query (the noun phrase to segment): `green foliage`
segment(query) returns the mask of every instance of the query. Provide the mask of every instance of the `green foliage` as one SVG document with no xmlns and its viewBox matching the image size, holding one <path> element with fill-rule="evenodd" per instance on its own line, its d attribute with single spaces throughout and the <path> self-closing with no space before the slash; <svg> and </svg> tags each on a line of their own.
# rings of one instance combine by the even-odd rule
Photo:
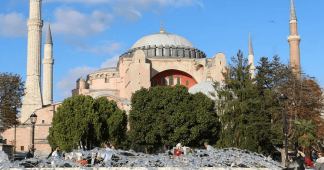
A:
<svg viewBox="0 0 324 170">
<path fill-rule="evenodd" d="M 255 79 L 251 79 L 249 71 L 250 67 L 248 63 L 247 59 L 243 58 L 243 54 L 240 50 L 236 56 L 231 58 L 232 63 L 223 75 L 225 79 L 224 82 L 224 87 L 220 87 L 218 82 L 214 86 L 220 99 L 217 103 L 217 109 L 220 116 L 220 121 L 222 125 L 222 129 L 216 147 L 224 148 L 225 147 L 235 147 L 263 153 L 271 149 L 271 142 L 275 142 L 281 134 L 280 128 L 281 127 L 275 124 L 271 124 L 271 120 L 275 118 L 280 113 L 278 101 L 275 100 L 277 95 L 270 89 L 278 84 L 275 83 L 278 82 L 282 79 L 277 80 L 273 77 L 276 73 L 270 72 L 277 64 L 278 58 L 275 58 L 275 62 L 270 63 L 266 58 L 261 58 L 260 62 L 261 66 L 257 67 L 258 71 Z"/>
<path fill-rule="evenodd" d="M 113 142 L 117 147 L 121 145 L 125 137 L 126 132 L 127 118 L 125 112 L 119 109 L 115 101 L 110 101 L 104 97 L 94 99 L 90 96 L 79 95 L 73 98 L 65 99 L 62 104 L 58 109 L 53 118 L 52 125 L 49 130 L 48 141 L 52 148 L 58 145 L 63 150 L 69 152 L 82 143 L 83 147 L 98 146 L 104 142 Z"/>
<path fill-rule="evenodd" d="M 296 121 L 295 119 L 295 125 L 297 128 L 297 135 L 299 136 L 298 141 L 304 148 L 309 146 L 313 143 L 317 143 L 315 136 L 315 132 L 316 128 L 317 125 L 313 123 L 313 120 L 306 121 L 305 119 L 301 120 L 297 119 Z"/>
<path fill-rule="evenodd" d="M 201 93 L 189 94 L 187 87 L 176 85 L 175 87 L 165 86 L 159 86 L 152 88 L 138 90 L 132 97 L 132 110 L 130 111 L 129 120 L 131 129 L 130 134 L 131 140 L 136 144 L 151 151 L 163 145 L 168 146 L 174 146 L 180 141 L 182 145 L 191 146 L 197 146 L 201 145 L 206 141 L 215 142 L 217 138 L 217 116 L 214 110 L 214 101 L 209 98 L 205 95 Z"/>
</svg>

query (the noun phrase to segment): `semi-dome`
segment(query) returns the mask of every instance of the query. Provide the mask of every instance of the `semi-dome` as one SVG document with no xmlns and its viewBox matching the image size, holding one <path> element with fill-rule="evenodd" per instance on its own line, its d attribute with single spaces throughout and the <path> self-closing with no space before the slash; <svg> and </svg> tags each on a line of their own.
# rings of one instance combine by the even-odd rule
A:
<svg viewBox="0 0 324 170">
<path fill-rule="evenodd" d="M 151 45 L 157 45 L 155 46 L 163 45 L 163 46 L 167 45 L 171 46 L 172 45 L 176 46 L 185 47 L 194 48 L 194 47 L 191 42 L 181 36 L 174 34 L 162 32 L 161 32 L 153 34 L 149 35 L 148 35 L 140 39 L 133 45 L 131 49 Z"/>
<path fill-rule="evenodd" d="M 189 93 L 194 94 L 200 92 L 201 92 L 207 96 L 208 97 L 214 100 L 215 100 L 215 97 L 210 94 L 214 94 L 216 95 L 217 93 L 214 87 L 214 82 L 212 81 L 204 81 L 206 82 L 202 82 L 191 87 L 188 91 Z M 223 87 L 224 85 L 224 84 L 220 82 L 220 86 L 218 87 Z"/>
</svg>

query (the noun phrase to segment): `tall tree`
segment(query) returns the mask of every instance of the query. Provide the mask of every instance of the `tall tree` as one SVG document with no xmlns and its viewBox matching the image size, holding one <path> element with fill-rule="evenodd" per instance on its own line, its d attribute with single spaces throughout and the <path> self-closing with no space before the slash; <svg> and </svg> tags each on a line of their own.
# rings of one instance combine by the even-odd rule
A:
<svg viewBox="0 0 324 170">
<path fill-rule="evenodd" d="M 247 59 L 243 58 L 243 54 L 240 50 L 235 58 L 233 56 L 231 60 L 233 64 L 229 64 L 228 69 L 223 74 L 225 87 L 219 88 L 219 83 L 215 83 L 215 88 L 217 92 L 219 100 L 217 103 L 217 108 L 222 126 L 222 130 L 220 133 L 220 139 L 217 143 L 217 147 L 237 147 L 243 149 L 248 149 L 252 151 L 266 152 L 271 145 L 271 140 L 274 135 L 273 131 L 271 129 L 271 107 L 267 105 L 265 101 L 271 100 L 269 95 L 273 96 L 274 95 L 269 93 L 264 89 L 267 76 L 264 72 L 262 76 L 257 74 L 256 79 L 252 79 L 249 72 L 250 66 Z M 258 84 L 258 82 L 262 82 L 263 84 Z"/>
<path fill-rule="evenodd" d="M 52 125 L 49 130 L 48 140 L 51 146 L 54 147 L 58 145 L 64 150 L 68 152 L 72 151 L 75 147 L 80 146 L 84 148 L 89 148 L 90 146 L 100 146 L 104 142 L 112 142 L 119 147 L 125 138 L 127 121 L 125 111 L 121 111 L 118 107 L 115 101 L 110 101 L 104 97 L 94 99 L 90 96 L 79 95 L 73 98 L 65 99 L 62 104 L 58 109 L 53 118 Z"/>
<path fill-rule="evenodd" d="M 214 102 L 204 94 L 200 93 L 192 94 L 188 93 L 188 89 L 183 86 L 176 85 L 175 87 L 165 86 L 159 86 L 147 89 L 142 89 L 133 94 L 132 99 L 132 109 L 129 116 L 130 125 L 131 129 L 130 134 L 132 141 L 148 151 L 154 152 L 158 147 L 165 146 L 164 148 L 175 146 L 179 141 L 183 145 L 196 147 L 203 144 L 206 140 L 213 144 L 217 139 L 217 116 L 214 110 Z"/>
<path fill-rule="evenodd" d="M 20 109 L 22 105 L 21 101 L 24 94 L 24 83 L 19 75 L 10 73 L 0 73 L 0 124 L 5 128 L 9 128 L 17 124 L 17 117 Z"/>
</svg>

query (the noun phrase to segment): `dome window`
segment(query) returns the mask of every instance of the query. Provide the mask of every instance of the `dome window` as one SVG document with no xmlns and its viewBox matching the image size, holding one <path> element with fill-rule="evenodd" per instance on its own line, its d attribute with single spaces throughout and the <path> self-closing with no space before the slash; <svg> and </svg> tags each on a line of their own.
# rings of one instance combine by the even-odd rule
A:
<svg viewBox="0 0 324 170">
<path fill-rule="evenodd" d="M 162 79 L 162 85 L 167 85 L 166 78 L 164 77 L 162 77 L 161 81 Z"/>
<path fill-rule="evenodd" d="M 181 85 L 181 79 L 178 75 L 177 80 L 177 84 L 180 85 Z"/>
<path fill-rule="evenodd" d="M 189 80 L 186 80 L 186 86 L 189 86 Z"/>
<path fill-rule="evenodd" d="M 174 81 L 173 74 L 170 74 L 169 77 L 169 85 L 174 85 Z"/>
<path fill-rule="evenodd" d="M 158 85 L 158 83 L 157 79 L 154 79 L 153 81 L 153 85 L 154 87 Z"/>
</svg>

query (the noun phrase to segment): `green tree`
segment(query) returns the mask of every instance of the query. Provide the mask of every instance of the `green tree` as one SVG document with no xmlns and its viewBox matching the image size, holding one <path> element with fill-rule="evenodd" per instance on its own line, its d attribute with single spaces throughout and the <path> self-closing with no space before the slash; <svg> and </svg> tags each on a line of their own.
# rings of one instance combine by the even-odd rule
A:
<svg viewBox="0 0 324 170">
<path fill-rule="evenodd" d="M 297 119 L 296 121 L 295 119 L 295 125 L 297 129 L 298 140 L 299 144 L 303 147 L 304 150 L 308 147 L 313 143 L 315 143 L 316 145 L 317 141 L 315 135 L 317 125 L 313 123 L 313 121 L 312 120 L 306 121 L 305 119 L 301 120 Z"/>
<path fill-rule="evenodd" d="M 219 87 L 219 83 L 215 83 L 214 87 L 216 89 L 219 100 L 217 103 L 217 109 L 222 127 L 216 147 L 235 147 L 243 149 L 247 149 L 253 151 L 266 152 L 271 145 L 270 141 L 273 134 L 271 127 L 271 107 L 264 102 L 270 100 L 269 95 L 273 96 L 273 94 L 268 93 L 265 89 L 266 84 L 257 84 L 260 82 L 267 82 L 265 74 L 262 76 L 257 74 L 256 79 L 251 79 L 251 76 L 249 72 L 250 66 L 248 63 L 247 59 L 243 58 L 243 54 L 240 50 L 236 57 L 232 57 L 232 63 L 223 74 L 224 78 L 224 87 Z"/>
<path fill-rule="evenodd" d="M 164 146 L 164 148 L 175 146 L 179 142 L 184 145 L 196 147 L 206 141 L 215 142 L 217 138 L 217 115 L 214 110 L 214 102 L 205 95 L 201 93 L 191 94 L 188 93 L 188 89 L 184 86 L 176 85 L 175 87 L 165 86 L 159 86 L 152 88 L 138 90 L 132 97 L 132 109 L 129 116 L 130 126 L 131 127 L 130 136 L 134 143 L 151 152 L 159 147 Z"/>
<path fill-rule="evenodd" d="M 1 125 L 6 129 L 12 127 L 18 123 L 17 120 L 17 116 L 22 105 L 22 104 L 21 100 L 24 94 L 24 83 L 19 75 L 10 73 L 0 73 L 0 125 Z"/>
<path fill-rule="evenodd" d="M 77 146 L 82 145 L 83 148 L 93 146 L 99 146 L 104 142 L 113 142 L 117 146 L 121 145 L 121 144 L 125 138 L 127 121 L 125 111 L 121 111 L 118 107 L 115 101 L 110 101 L 104 97 L 94 99 L 90 96 L 79 95 L 73 98 L 65 99 L 62 104 L 58 109 L 53 118 L 52 125 L 49 130 L 48 140 L 52 148 L 58 145 L 62 148 L 60 149 L 70 152 Z"/>
</svg>

